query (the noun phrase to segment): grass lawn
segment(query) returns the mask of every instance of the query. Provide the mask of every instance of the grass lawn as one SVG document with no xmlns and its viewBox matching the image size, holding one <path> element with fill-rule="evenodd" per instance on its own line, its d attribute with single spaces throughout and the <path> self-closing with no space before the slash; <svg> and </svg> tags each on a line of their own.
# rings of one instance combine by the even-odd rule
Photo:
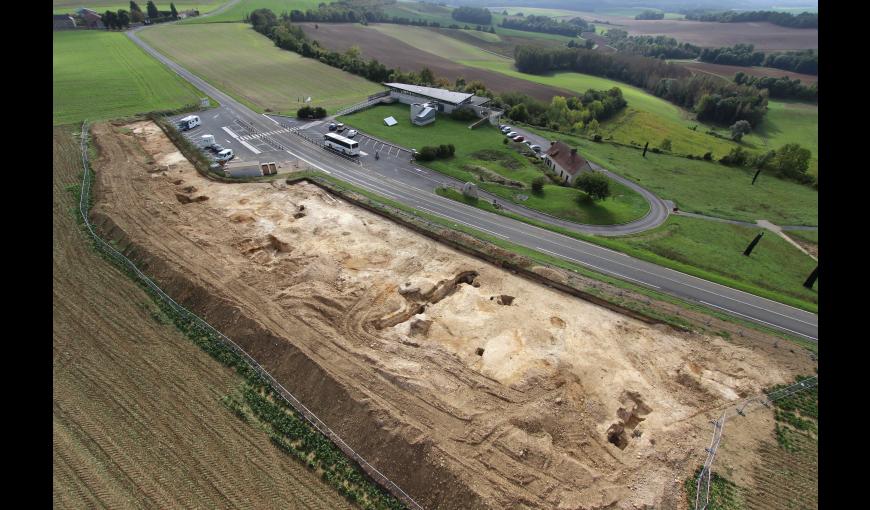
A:
<svg viewBox="0 0 870 510">
<path fill-rule="evenodd" d="M 408 105 L 395 104 L 376 107 L 344 117 L 339 120 L 370 134 L 409 148 L 419 149 L 425 145 L 454 144 L 456 152 L 453 158 L 425 163 L 430 168 L 464 181 L 475 181 L 482 188 L 507 200 L 559 217 L 580 223 L 597 224 L 625 223 L 643 217 L 650 207 L 643 198 L 628 188 L 612 182 L 613 197 L 597 203 L 590 201 L 579 189 L 546 184 L 541 195 L 531 193 L 530 184 L 534 178 L 543 175 L 544 166 L 532 163 L 530 159 L 502 143 L 504 136 L 488 124 L 471 131 L 466 127 L 471 122 L 457 122 L 442 114 L 432 125 L 422 127 L 410 125 Z M 490 172 L 495 173 L 508 179 L 522 183 L 523 189 L 494 183 L 478 181 L 478 176 Z M 393 115 L 400 123 L 392 127 L 385 126 L 382 119 Z M 524 201 L 517 198 L 518 193 L 529 197 Z M 578 204 L 578 197 L 585 199 Z"/>
<path fill-rule="evenodd" d="M 100 120 L 158 110 L 171 109 L 198 102 L 205 95 L 173 73 L 138 47 L 122 33 L 101 31 L 53 31 L 53 124 L 57 125 L 81 121 L 85 119 Z"/>
<path fill-rule="evenodd" d="M 720 164 L 649 152 L 646 158 L 641 158 L 641 150 L 604 143 L 595 143 L 588 139 L 529 128 L 545 136 L 560 139 L 577 148 L 585 157 L 607 169 L 632 180 L 643 186 L 662 198 L 673 200 L 681 210 L 725 218 L 755 222 L 759 219 L 766 219 L 778 225 L 818 225 L 818 192 L 807 186 L 770 176 L 761 175 L 754 186 L 750 184 L 754 174 L 751 170 L 724 166 Z"/>
<path fill-rule="evenodd" d="M 106 10 L 116 11 L 122 9 L 129 12 L 130 8 L 130 3 L 117 0 L 53 0 L 53 12 L 56 14 L 72 13 L 79 8 L 88 8 L 103 14 Z M 184 10 L 195 9 L 199 10 L 202 15 L 215 9 L 228 0 L 173 0 L 173 2 L 156 1 L 155 4 L 159 10 L 170 11 L 170 3 L 174 3 L 179 12 Z M 142 1 L 138 3 L 143 12 L 147 12 L 146 7 L 148 1 Z"/>
<path fill-rule="evenodd" d="M 770 148 L 775 149 L 789 143 L 797 143 L 811 151 L 814 157 L 811 162 L 809 172 L 818 176 L 818 106 L 806 103 L 779 101 L 768 101 L 769 110 L 764 120 L 756 131 L 747 136 L 748 141 L 754 141 L 754 138 L 758 138 L 765 149 Z"/>
<path fill-rule="evenodd" d="M 255 10 L 261 8 L 267 8 L 272 10 L 275 14 L 279 16 L 285 11 L 289 12 L 295 9 L 304 11 L 310 9 L 317 10 L 319 3 L 329 3 L 333 0 L 240 0 L 237 4 L 220 14 L 206 18 L 195 18 L 183 21 L 184 24 L 192 24 L 222 22 L 243 21 L 246 15 Z M 144 4 L 139 5 L 144 9 Z"/>
<path fill-rule="evenodd" d="M 647 232 L 621 237 L 604 237 L 580 234 L 494 209 L 488 201 L 468 198 L 453 189 L 438 189 L 438 194 L 485 210 L 613 249 L 656 264 L 758 295 L 816 312 L 818 291 L 806 289 L 801 285 L 817 263 L 778 236 L 767 233 L 749 258 L 741 253 L 757 233 L 758 229 L 694 218 L 672 216 L 661 226 Z"/>
<path fill-rule="evenodd" d="M 164 25 L 144 30 L 139 35 L 159 51 L 256 111 L 261 112 L 268 110 L 273 112 L 294 115 L 297 109 L 304 105 L 298 100 L 308 96 L 312 97 L 312 106 L 322 106 L 330 112 L 363 100 L 369 95 L 383 90 L 382 86 L 319 62 L 276 47 L 269 39 L 253 30 L 249 25 L 241 23 L 211 23 L 186 25 Z"/>
</svg>

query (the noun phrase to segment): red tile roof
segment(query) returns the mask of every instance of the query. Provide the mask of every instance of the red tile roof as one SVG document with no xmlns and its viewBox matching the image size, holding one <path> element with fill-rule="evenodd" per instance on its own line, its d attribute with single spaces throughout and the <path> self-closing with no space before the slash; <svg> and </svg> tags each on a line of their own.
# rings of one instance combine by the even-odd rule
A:
<svg viewBox="0 0 870 510">
<path fill-rule="evenodd" d="M 554 141 L 546 153 L 549 157 L 552 160 L 573 177 L 588 163 L 576 150 L 571 148 L 561 141 Z"/>
</svg>

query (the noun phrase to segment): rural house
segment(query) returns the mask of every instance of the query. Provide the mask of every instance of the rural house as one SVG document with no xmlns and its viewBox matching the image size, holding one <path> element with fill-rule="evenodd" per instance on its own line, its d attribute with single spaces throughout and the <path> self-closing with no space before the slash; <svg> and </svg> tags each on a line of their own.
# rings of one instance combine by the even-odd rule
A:
<svg viewBox="0 0 870 510">
<path fill-rule="evenodd" d="M 546 153 L 545 161 L 548 167 L 567 184 L 572 184 L 578 175 L 584 170 L 591 170 L 589 163 L 581 156 L 577 152 L 577 148 L 572 148 L 560 141 L 554 141 Z"/>
<path fill-rule="evenodd" d="M 58 14 L 53 16 L 53 30 L 76 29 L 76 24 L 75 20 L 71 15 L 67 14 Z"/>
<path fill-rule="evenodd" d="M 78 16 L 83 20 L 84 24 L 87 28 L 100 29 L 105 28 L 101 18 L 101 15 L 95 11 L 86 8 L 82 8 L 77 11 Z"/>
</svg>

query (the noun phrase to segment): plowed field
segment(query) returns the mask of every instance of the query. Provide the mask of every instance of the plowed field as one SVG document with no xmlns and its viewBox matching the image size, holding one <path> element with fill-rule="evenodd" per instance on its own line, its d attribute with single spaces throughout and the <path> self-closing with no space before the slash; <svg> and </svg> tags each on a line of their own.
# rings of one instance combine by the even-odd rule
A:
<svg viewBox="0 0 870 510">
<path fill-rule="evenodd" d="M 70 128 L 60 127 L 54 129 L 53 284 L 53 495 L 55 508 L 289 508 L 293 509 L 352 508 L 339 494 L 270 442 L 266 433 L 238 419 L 218 401 L 240 384 L 240 379 L 181 335 L 173 326 L 163 324 L 150 298 L 131 280 L 97 255 L 77 225 L 72 210 L 79 200 L 65 188 L 80 182 L 81 161 L 78 142 Z"/>
</svg>

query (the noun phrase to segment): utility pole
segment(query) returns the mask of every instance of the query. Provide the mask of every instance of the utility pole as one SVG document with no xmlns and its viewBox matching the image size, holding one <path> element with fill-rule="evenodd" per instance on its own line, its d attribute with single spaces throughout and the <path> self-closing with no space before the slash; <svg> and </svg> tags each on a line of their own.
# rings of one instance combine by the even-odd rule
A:
<svg viewBox="0 0 870 510">
<path fill-rule="evenodd" d="M 817 266 L 804 283 L 803 286 L 811 290 L 818 276 L 818 266 Z"/>
<path fill-rule="evenodd" d="M 764 235 L 764 232 L 760 232 L 747 247 L 746 250 L 742 253 L 746 256 L 749 256 L 753 250 L 756 245 Z"/>
<path fill-rule="evenodd" d="M 644 159 L 647 152 L 647 150 L 649 143 L 649 142 L 647 141 L 644 147 L 642 156 Z"/>
<path fill-rule="evenodd" d="M 753 186 L 757 178 L 761 172 L 761 171 L 760 167 L 755 174 L 751 183 Z"/>
</svg>

